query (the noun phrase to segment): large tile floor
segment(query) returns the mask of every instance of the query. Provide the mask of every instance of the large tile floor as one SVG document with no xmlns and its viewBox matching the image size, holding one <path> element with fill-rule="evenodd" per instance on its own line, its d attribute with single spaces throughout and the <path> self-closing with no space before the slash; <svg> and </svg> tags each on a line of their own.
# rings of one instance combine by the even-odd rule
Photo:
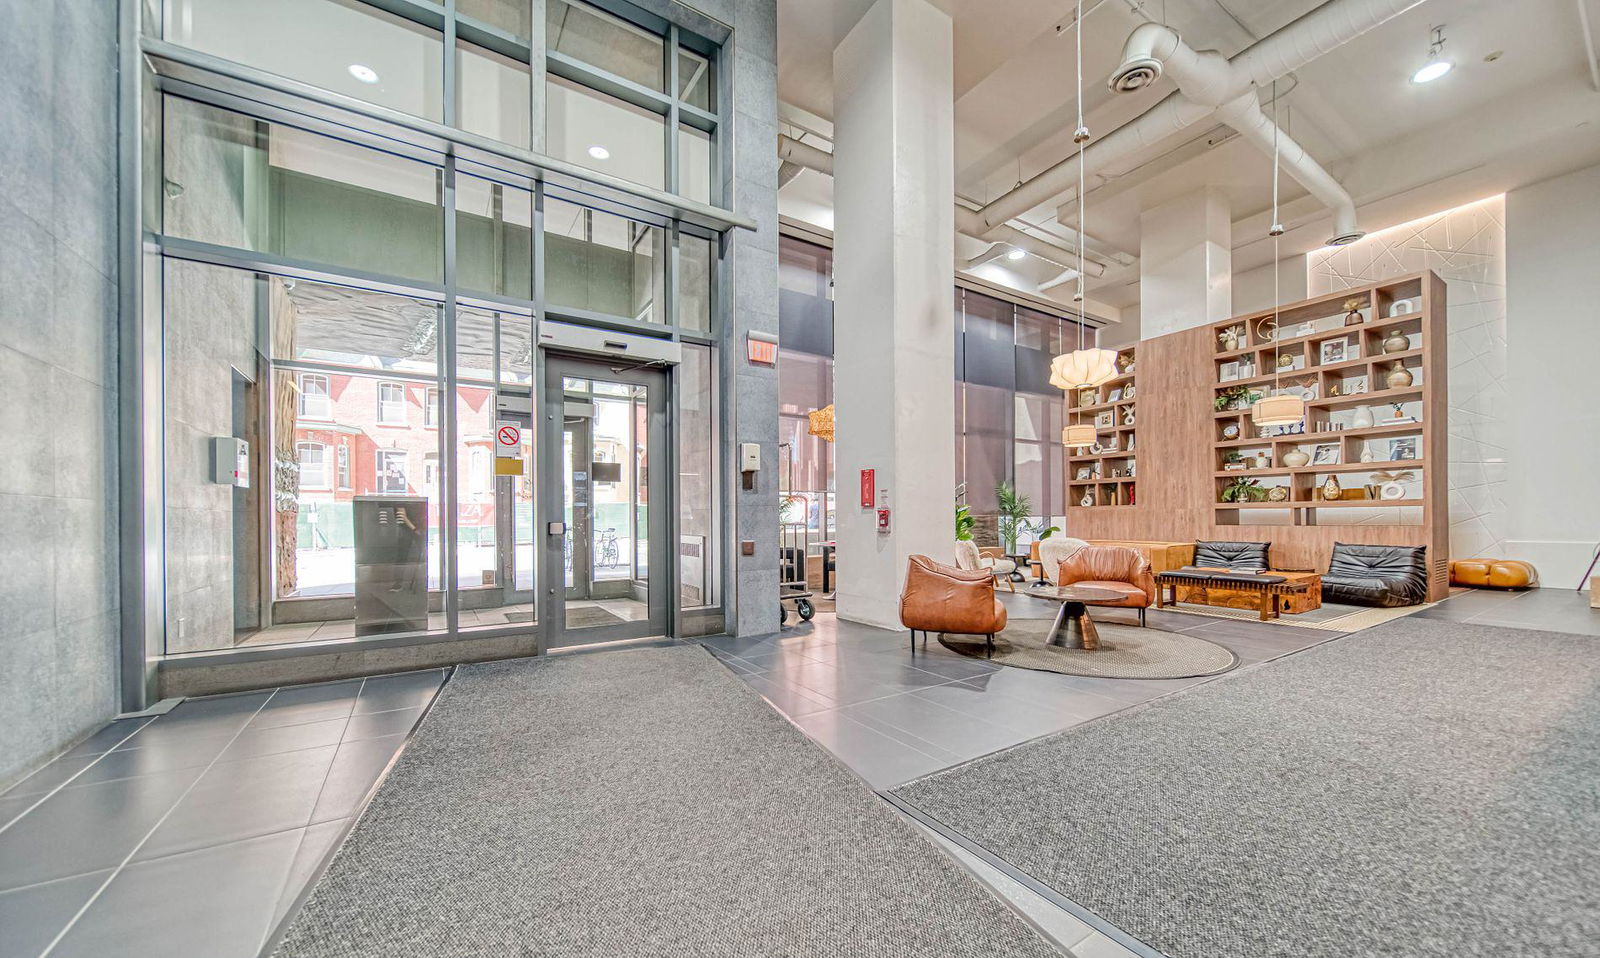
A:
<svg viewBox="0 0 1600 958">
<path fill-rule="evenodd" d="M 437 691 L 445 673 L 433 671 L 190 700 L 162 716 L 116 721 L 0 796 L 0 958 L 136 955 L 219 958 L 255 955 L 339 839 Z"/>
<path fill-rule="evenodd" d="M 257 954 L 317 872 L 439 688 L 445 673 L 434 671 L 190 700 L 162 717 L 116 721 L 0 797 L 0 958 L 85 955 L 246 956 Z M 1010 669 L 956 655 L 933 642 L 910 650 L 906 634 L 866 628 L 822 616 L 762 640 L 714 638 L 703 641 L 735 673 L 879 790 L 1010 745 L 1086 722 L 1211 679 L 1144 681 L 1092 679 Z M 1600 616 L 1579 592 L 1547 589 L 1525 593 L 1464 592 L 1418 614 L 1432 618 L 1600 635 Z M 1079 958 L 1127 958 L 1132 953 L 1056 900 L 932 828 L 933 839 Z M 1151 611 L 1151 624 L 1209 638 L 1235 650 L 1243 668 L 1269 667 L 1272 659 L 1339 637 L 1337 633 Z M 1013 617 L 1043 617 L 1035 599 L 1006 595 Z"/>
</svg>

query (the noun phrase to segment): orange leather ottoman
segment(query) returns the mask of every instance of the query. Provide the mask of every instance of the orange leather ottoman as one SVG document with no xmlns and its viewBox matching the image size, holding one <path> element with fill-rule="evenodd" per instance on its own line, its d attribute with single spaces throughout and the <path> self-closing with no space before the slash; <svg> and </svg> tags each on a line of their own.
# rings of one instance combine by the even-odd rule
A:
<svg viewBox="0 0 1600 958">
<path fill-rule="evenodd" d="M 1538 585 L 1537 570 L 1529 563 L 1518 560 L 1483 558 L 1452 560 L 1450 564 L 1450 584 L 1486 588 L 1517 589 L 1533 588 Z"/>
</svg>

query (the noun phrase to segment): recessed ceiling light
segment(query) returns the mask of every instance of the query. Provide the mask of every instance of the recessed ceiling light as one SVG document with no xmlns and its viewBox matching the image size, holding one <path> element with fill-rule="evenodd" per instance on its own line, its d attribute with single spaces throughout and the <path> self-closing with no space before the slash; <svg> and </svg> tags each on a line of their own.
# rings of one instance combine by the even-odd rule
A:
<svg viewBox="0 0 1600 958">
<path fill-rule="evenodd" d="M 1428 63 L 1415 72 L 1412 78 L 1413 83 L 1427 83 L 1440 78 L 1452 70 L 1453 63 L 1443 60 L 1435 60 Z"/>
<path fill-rule="evenodd" d="M 593 158 L 599 160 L 605 160 L 609 158 L 610 154 L 609 150 L 602 146 L 598 145 L 594 145 L 588 148 L 588 154 Z"/>
<path fill-rule="evenodd" d="M 350 75 L 361 82 L 369 84 L 377 83 L 379 79 L 378 74 L 371 68 L 362 64 L 352 64 L 347 68 Z"/>
<path fill-rule="evenodd" d="M 1018 248 L 1012 248 L 1007 254 L 1007 259 L 1014 261 L 1021 260 L 1027 255 L 1025 250 Z"/>
<path fill-rule="evenodd" d="M 1442 49 L 1445 42 L 1442 25 L 1433 27 L 1427 61 L 1412 75 L 1412 82 L 1418 84 L 1431 82 L 1445 76 L 1453 67 L 1453 63 L 1442 56 Z"/>
</svg>

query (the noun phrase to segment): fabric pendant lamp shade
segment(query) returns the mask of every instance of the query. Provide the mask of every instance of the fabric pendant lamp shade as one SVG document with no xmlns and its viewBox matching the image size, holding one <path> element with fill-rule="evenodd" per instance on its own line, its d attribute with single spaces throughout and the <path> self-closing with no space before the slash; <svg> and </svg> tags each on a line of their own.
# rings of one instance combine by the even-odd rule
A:
<svg viewBox="0 0 1600 958">
<path fill-rule="evenodd" d="M 1298 424 L 1304 420 L 1306 408 L 1304 399 L 1298 396 L 1288 395 L 1278 395 L 1261 398 L 1252 406 L 1252 422 L 1258 426 L 1274 426 Z"/>
<path fill-rule="evenodd" d="M 1066 426 L 1062 431 L 1062 444 L 1068 447 L 1083 448 L 1092 446 L 1097 440 L 1096 428 L 1092 425 L 1079 423 Z"/>
<path fill-rule="evenodd" d="M 832 443 L 835 439 L 835 406 L 831 402 L 828 406 L 808 412 L 808 434 Z"/>
<path fill-rule="evenodd" d="M 1050 383 L 1054 387 L 1064 390 L 1098 386 L 1117 376 L 1116 351 L 1099 348 L 1086 348 L 1056 356 L 1052 361 Z"/>
</svg>

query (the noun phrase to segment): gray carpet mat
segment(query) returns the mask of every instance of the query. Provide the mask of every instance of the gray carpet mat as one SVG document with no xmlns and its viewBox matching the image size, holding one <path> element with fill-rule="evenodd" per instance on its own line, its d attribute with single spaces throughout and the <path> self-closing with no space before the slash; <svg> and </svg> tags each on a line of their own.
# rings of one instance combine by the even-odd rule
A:
<svg viewBox="0 0 1600 958">
<path fill-rule="evenodd" d="M 710 956 L 720 958 L 783 956 L 1053 956 L 1056 949 L 700 647 L 671 647 L 460 667 L 274 952 L 285 958 L 404 958 L 408 956 Z"/>
<path fill-rule="evenodd" d="M 1408 618 L 1214 681 L 1119 715 L 1010 749 L 900 787 L 893 793 L 1141 940 L 1176 958 L 1311 958 L 1471 956 L 1592 957 L 1600 947 L 1600 646 L 1594 638 Z"/>
</svg>

